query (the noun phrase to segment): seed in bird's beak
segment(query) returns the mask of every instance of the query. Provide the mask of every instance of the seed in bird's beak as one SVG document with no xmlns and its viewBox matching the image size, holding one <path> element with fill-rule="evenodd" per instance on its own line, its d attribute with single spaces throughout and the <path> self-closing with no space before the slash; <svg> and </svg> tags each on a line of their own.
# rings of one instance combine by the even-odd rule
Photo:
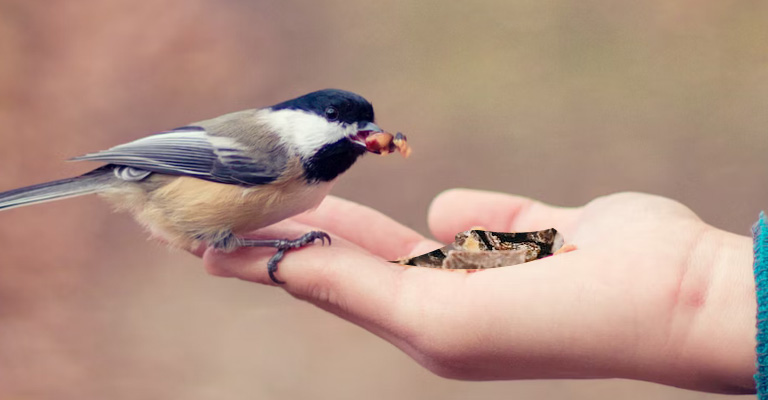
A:
<svg viewBox="0 0 768 400">
<path fill-rule="evenodd" d="M 369 135 L 365 138 L 365 142 L 366 150 L 374 153 L 381 154 L 387 154 L 391 152 L 390 147 L 392 144 L 393 139 L 393 135 L 389 133 L 384 132 L 380 132 Z"/>
<path fill-rule="evenodd" d="M 406 158 L 410 156 L 412 150 L 408 144 L 406 137 L 402 133 L 398 132 L 394 138 L 393 142 L 395 146 L 402 155 Z"/>
<path fill-rule="evenodd" d="M 385 132 L 379 132 L 368 135 L 365 139 L 366 150 L 375 153 L 385 155 L 398 150 L 404 157 L 408 157 L 411 153 L 411 149 L 406 140 L 405 136 L 401 132 L 394 136 L 392 134 Z"/>
</svg>

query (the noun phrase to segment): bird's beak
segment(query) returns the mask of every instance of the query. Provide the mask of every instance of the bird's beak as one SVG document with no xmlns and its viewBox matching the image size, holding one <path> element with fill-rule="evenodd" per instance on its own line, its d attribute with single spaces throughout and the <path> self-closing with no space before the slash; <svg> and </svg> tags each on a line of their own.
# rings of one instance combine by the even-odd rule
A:
<svg viewBox="0 0 768 400">
<path fill-rule="evenodd" d="M 363 132 L 372 133 L 379 132 L 383 132 L 383 130 L 373 122 L 368 122 L 363 126 L 358 128 L 358 133 Z"/>
<path fill-rule="evenodd" d="M 363 125 L 359 127 L 355 135 L 351 136 L 350 139 L 352 142 L 366 148 L 366 150 L 371 152 L 378 153 L 377 149 L 371 148 L 367 139 L 372 135 L 378 133 L 383 133 L 384 131 L 378 126 L 372 122 L 368 122 Z"/>
</svg>

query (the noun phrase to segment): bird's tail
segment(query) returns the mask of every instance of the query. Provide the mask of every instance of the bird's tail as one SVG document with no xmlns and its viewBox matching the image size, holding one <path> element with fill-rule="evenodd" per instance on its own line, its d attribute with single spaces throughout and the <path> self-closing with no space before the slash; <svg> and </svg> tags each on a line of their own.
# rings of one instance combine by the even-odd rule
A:
<svg viewBox="0 0 768 400">
<path fill-rule="evenodd" d="M 114 175 L 112 169 L 103 167 L 80 176 L 25 187 L 11 190 L 4 192 L 0 192 L 0 210 L 8 209 L 33 204 L 93 193 L 97 192 L 110 186 L 114 181 Z"/>
</svg>

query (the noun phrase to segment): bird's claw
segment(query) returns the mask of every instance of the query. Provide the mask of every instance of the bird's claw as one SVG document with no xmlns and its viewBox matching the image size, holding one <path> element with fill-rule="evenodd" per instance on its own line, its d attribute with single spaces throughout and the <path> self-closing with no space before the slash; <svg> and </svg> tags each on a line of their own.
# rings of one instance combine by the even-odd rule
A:
<svg viewBox="0 0 768 400">
<path fill-rule="evenodd" d="M 327 233 L 320 231 L 312 231 L 305 234 L 301 237 L 297 239 L 293 240 L 286 240 L 281 248 L 290 249 L 300 248 L 312 243 L 316 240 L 321 240 L 321 244 L 324 245 L 327 239 L 329 246 L 331 243 L 331 237 Z"/>
<path fill-rule="evenodd" d="M 310 231 L 299 238 L 294 240 L 280 240 L 275 247 L 277 248 L 277 253 L 268 261 L 268 271 L 270 279 L 277 284 L 284 284 L 285 282 L 276 278 L 275 274 L 278 268 L 278 264 L 282 259 L 286 251 L 292 249 L 297 249 L 308 245 L 314 242 L 315 240 L 320 239 L 323 246 L 327 240 L 329 246 L 332 243 L 330 235 L 321 231 Z"/>
<path fill-rule="evenodd" d="M 308 235 L 313 235 L 313 239 L 311 241 L 318 239 L 322 240 L 321 241 L 321 245 L 325 245 L 326 239 L 328 243 L 328 245 L 331 245 L 332 241 L 330 235 L 324 232 L 320 231 L 313 231 L 307 234 Z"/>
<path fill-rule="evenodd" d="M 283 257 L 285 253 L 286 249 L 282 248 L 278 248 L 276 254 L 271 257 L 267 264 L 269 277 L 276 284 L 285 284 L 285 282 L 278 279 L 275 275 L 277 271 L 279 262 Z"/>
</svg>

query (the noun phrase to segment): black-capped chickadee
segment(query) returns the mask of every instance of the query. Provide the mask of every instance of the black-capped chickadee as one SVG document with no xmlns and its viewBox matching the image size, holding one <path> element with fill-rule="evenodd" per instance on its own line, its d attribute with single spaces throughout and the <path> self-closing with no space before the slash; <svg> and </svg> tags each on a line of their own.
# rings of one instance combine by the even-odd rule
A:
<svg viewBox="0 0 768 400">
<path fill-rule="evenodd" d="M 282 239 L 270 240 L 245 239 L 239 235 L 267 226 L 316 207 L 328 193 L 336 178 L 350 167 L 366 151 L 381 153 L 381 143 L 365 139 L 384 132 L 374 123 L 373 106 L 361 96 L 347 91 L 328 89 L 315 92 L 268 107 L 237 112 L 156 134 L 103 151 L 73 158 L 78 161 L 97 161 L 107 164 L 81 176 L 36 185 L 0 193 L 0 210 L 42 202 L 93 193 L 102 194 L 119 209 L 129 211 L 154 234 L 175 247 L 192 250 L 202 243 L 227 252 L 242 246 L 264 246 L 277 248 L 277 252 L 268 263 L 269 276 L 275 283 L 282 283 L 274 275 L 286 250 L 304 246 L 318 239 L 331 241 L 325 232 L 313 231 L 295 240 Z"/>
</svg>

